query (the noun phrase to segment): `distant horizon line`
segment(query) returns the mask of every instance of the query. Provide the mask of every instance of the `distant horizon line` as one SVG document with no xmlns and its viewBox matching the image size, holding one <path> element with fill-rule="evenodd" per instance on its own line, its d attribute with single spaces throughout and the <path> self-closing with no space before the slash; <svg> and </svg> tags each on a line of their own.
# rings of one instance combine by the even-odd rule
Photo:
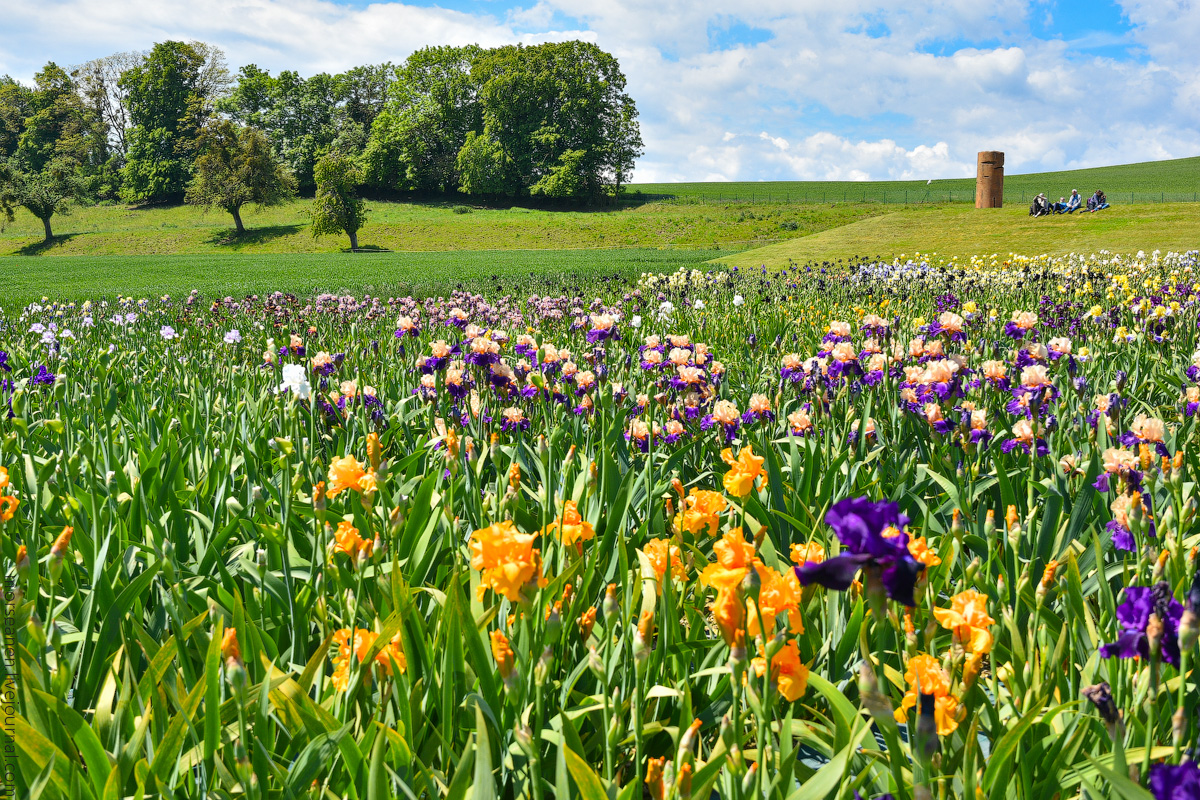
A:
<svg viewBox="0 0 1200 800">
<path fill-rule="evenodd" d="M 931 183 L 951 181 L 967 181 L 974 180 L 974 174 L 961 177 L 919 178 L 854 179 L 769 179 L 687 181 L 630 181 L 625 187 L 650 186 L 716 184 L 792 184 L 803 183 L 807 184 L 884 183 Z M 1005 172 L 1005 177 L 1027 177 L 1045 175 L 1055 175 L 1104 169 L 1110 169 L 1184 161 L 1200 161 L 1200 154 L 1193 156 L 1087 167 L 1075 167 L 1068 169 L 1033 172 Z"/>
</svg>

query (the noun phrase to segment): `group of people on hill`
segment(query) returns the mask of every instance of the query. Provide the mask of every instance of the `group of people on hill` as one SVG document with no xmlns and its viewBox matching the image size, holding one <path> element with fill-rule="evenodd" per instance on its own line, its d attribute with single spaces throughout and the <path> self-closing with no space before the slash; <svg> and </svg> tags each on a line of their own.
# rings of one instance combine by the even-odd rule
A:
<svg viewBox="0 0 1200 800">
<path fill-rule="evenodd" d="M 1060 196 L 1058 203 L 1050 203 L 1044 193 L 1039 193 L 1035 198 L 1030 208 L 1029 215 L 1034 216 L 1047 216 L 1051 214 L 1069 214 L 1079 211 L 1083 213 L 1094 212 L 1109 208 L 1109 204 L 1104 192 L 1098 189 L 1084 204 L 1077 190 L 1073 190 L 1069 199 Z"/>
</svg>

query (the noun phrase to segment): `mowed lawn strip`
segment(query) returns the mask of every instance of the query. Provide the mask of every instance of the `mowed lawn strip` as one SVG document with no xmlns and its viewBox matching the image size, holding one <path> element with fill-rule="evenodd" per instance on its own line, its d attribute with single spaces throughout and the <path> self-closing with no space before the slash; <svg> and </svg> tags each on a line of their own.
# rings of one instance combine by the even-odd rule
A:
<svg viewBox="0 0 1200 800">
<path fill-rule="evenodd" d="M 17 258 L 0 259 L 0 276 L 6 288 L 3 305 L 11 311 L 43 297 L 62 302 L 127 296 L 152 298 L 167 294 L 178 297 L 198 288 L 206 297 L 262 295 L 277 291 L 304 296 L 323 293 L 382 296 L 418 296 L 445 295 L 457 288 L 518 295 L 570 291 L 571 279 L 578 279 L 578 292 L 584 293 L 608 276 L 636 276 L 644 272 L 670 272 L 685 266 L 704 267 L 719 251 L 696 249 L 665 250 L 624 248 L 606 250 L 318 254 L 212 254 L 160 256 L 87 256 L 31 259 Z"/>
<path fill-rule="evenodd" d="M 1019 206 L 979 211 L 972 207 L 908 208 L 802 238 L 720 257 L 719 262 L 738 267 L 777 267 L 795 263 L 878 256 L 888 260 L 901 255 L 937 253 L 937 257 L 967 259 L 972 255 L 1043 254 L 1094 253 L 1104 249 L 1115 253 L 1184 251 L 1200 248 L 1200 204 L 1180 203 L 1148 206 L 1118 206 L 1093 214 L 1058 215 L 1034 218 Z"/>
</svg>

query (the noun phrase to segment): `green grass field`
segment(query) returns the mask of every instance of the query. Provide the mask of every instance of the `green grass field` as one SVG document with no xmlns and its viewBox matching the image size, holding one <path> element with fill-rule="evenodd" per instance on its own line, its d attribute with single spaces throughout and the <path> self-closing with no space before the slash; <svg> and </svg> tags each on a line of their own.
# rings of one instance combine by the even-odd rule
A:
<svg viewBox="0 0 1200 800">
<path fill-rule="evenodd" d="M 960 179 L 935 180 L 929 185 L 925 180 L 853 182 L 802 181 L 650 184 L 630 184 L 629 191 L 653 195 L 670 195 L 681 201 L 725 201 L 731 199 L 756 199 L 791 202 L 862 202 L 911 203 L 974 202 L 975 178 L 971 176 Z M 1005 203 L 1028 205 L 1039 191 L 1051 197 L 1069 196 L 1071 189 L 1078 189 L 1085 198 L 1100 187 L 1114 203 L 1186 202 L 1200 200 L 1200 157 L 1058 172 L 1005 175 Z"/>
<path fill-rule="evenodd" d="M 582 293 L 609 275 L 636 276 L 643 272 L 672 271 L 682 266 L 700 266 L 720 252 L 698 249 L 622 249 L 600 250 L 479 251 L 471 252 L 288 254 L 208 254 L 161 256 L 95 256 L 0 260 L 5 289 L 3 305 L 11 311 L 46 296 L 55 301 L 94 299 L 122 294 L 136 297 L 179 296 L 197 288 L 207 296 L 262 294 L 281 291 L 304 295 L 326 292 L 359 296 L 443 295 L 460 286 L 477 290 L 492 288 L 526 296 L 542 291 L 562 293 L 565 277 L 577 279 Z"/>
<path fill-rule="evenodd" d="M 821 187 L 824 194 L 870 195 L 876 186 L 894 194 L 905 184 L 677 184 L 671 188 L 683 199 L 585 211 L 471 207 L 470 213 L 456 213 L 451 203 L 370 202 L 370 221 L 360 234 L 361 245 L 395 252 L 347 254 L 343 238 L 313 239 L 308 230 L 308 200 L 245 214 L 248 234 L 235 237 L 229 216 L 185 206 L 133 209 L 116 205 L 82 208 L 55 220 L 56 239 L 43 245 L 40 223 L 24 210 L 0 234 L 0 269 L 9 307 L 45 296 L 71 300 L 120 293 L 141 296 L 185 293 L 195 288 L 210 294 L 343 292 L 385 295 L 443 293 L 457 285 L 496 288 L 492 276 L 521 293 L 536 292 L 540 280 L 664 271 L 712 260 L 733 266 L 771 266 L 854 257 L 893 257 L 920 251 L 946 257 L 990 253 L 1050 253 L 1200 248 L 1200 203 L 1130 203 L 1121 197 L 1124 191 L 1170 195 L 1199 182 L 1200 158 L 1035 176 L 1009 176 L 1005 194 L 1011 201 L 1001 210 L 977 211 L 965 203 L 893 205 L 880 202 L 783 202 L 798 187 Z M 1104 185 L 1115 205 L 1101 214 L 1029 219 L 1024 203 L 1011 202 L 1012 194 L 1036 186 L 1055 196 L 1075 187 L 1087 192 L 1096 184 Z M 758 201 L 713 201 L 731 187 L 760 192 Z"/>
<path fill-rule="evenodd" d="M 824 261 L 842 258 L 878 256 L 889 259 L 902 254 L 935 253 L 944 258 L 1015 252 L 1028 255 L 1108 251 L 1126 253 L 1142 250 L 1183 251 L 1200 248 L 1200 204 L 1178 203 L 1161 205 L 1119 206 L 1097 213 L 1031 218 L 1023 207 L 981 210 L 963 206 L 911 207 L 798 239 L 720 257 L 721 262 L 738 266 L 782 266 L 790 262 Z"/>
<path fill-rule="evenodd" d="M 590 211 L 476 208 L 469 213 L 455 213 L 450 203 L 413 203 L 369 202 L 369 222 L 359 234 L 360 245 L 399 251 L 455 251 L 497 249 L 559 249 L 637 247 L 733 247 L 741 249 L 816 232 L 889 211 L 881 204 L 791 205 L 780 202 L 689 205 L 656 203 Z M 54 217 L 55 241 L 44 246 L 41 223 L 24 209 L 0 235 L 0 255 L 160 255 L 186 253 L 333 253 L 349 246 L 345 237 L 313 238 L 309 230 L 308 199 L 284 206 L 245 213 L 246 235 L 235 238 L 230 215 L 185 206 L 133 209 L 114 204 L 77 209 L 68 216 Z"/>
</svg>

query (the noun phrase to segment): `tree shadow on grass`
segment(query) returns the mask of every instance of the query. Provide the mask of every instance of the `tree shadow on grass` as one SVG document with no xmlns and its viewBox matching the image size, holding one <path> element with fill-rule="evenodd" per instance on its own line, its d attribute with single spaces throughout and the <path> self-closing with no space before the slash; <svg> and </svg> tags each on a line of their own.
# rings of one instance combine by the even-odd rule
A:
<svg viewBox="0 0 1200 800">
<path fill-rule="evenodd" d="M 234 228 L 218 229 L 207 239 L 208 243 L 236 250 L 248 245 L 258 245 L 297 234 L 307 225 L 300 223 L 247 228 L 245 232 L 239 235 Z"/>
<path fill-rule="evenodd" d="M 56 234 L 51 240 L 43 240 L 28 244 L 22 247 L 18 248 L 15 252 L 21 255 L 42 255 L 64 245 L 79 234 L 71 233 L 65 234 Z"/>
</svg>

